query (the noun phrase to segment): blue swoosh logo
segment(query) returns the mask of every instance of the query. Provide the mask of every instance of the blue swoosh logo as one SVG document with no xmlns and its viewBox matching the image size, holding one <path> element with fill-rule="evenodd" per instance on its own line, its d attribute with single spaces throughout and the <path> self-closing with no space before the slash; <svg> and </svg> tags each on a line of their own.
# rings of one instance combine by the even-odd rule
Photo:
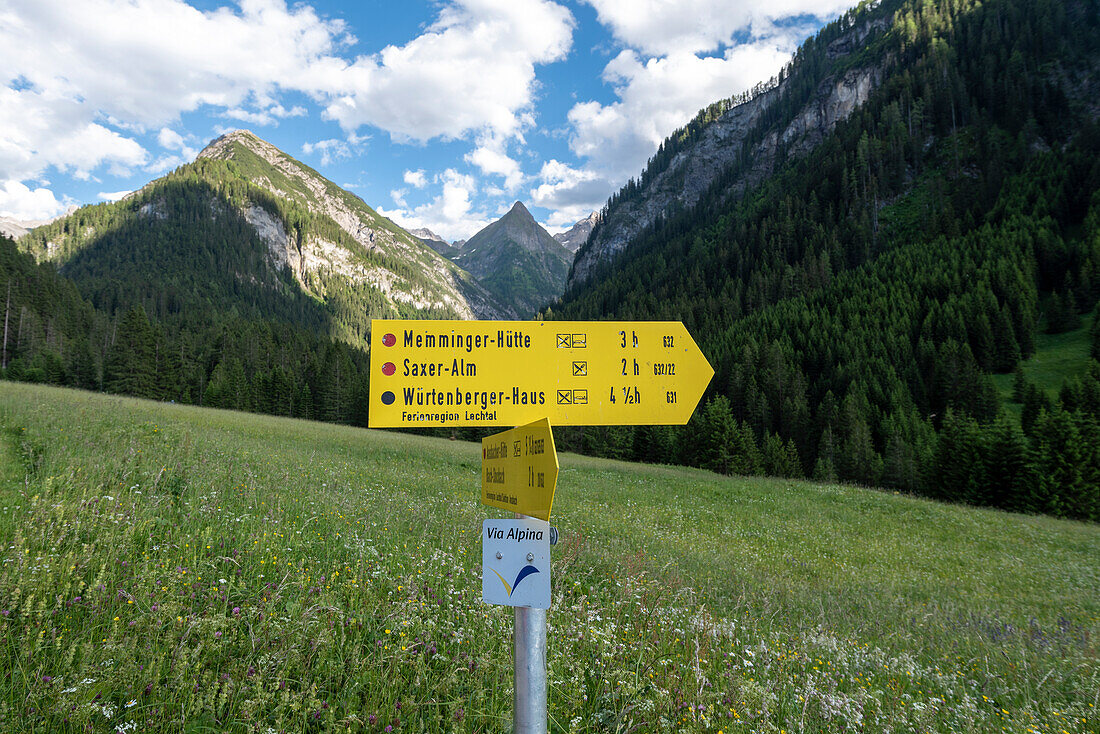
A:
<svg viewBox="0 0 1100 734">
<path fill-rule="evenodd" d="M 511 597 L 515 589 L 523 579 L 532 574 L 539 573 L 539 569 L 531 565 L 527 565 L 520 570 L 514 582 L 510 586 L 505 580 L 495 569 L 491 569 L 498 577 L 506 589 L 509 597 Z"/>
</svg>

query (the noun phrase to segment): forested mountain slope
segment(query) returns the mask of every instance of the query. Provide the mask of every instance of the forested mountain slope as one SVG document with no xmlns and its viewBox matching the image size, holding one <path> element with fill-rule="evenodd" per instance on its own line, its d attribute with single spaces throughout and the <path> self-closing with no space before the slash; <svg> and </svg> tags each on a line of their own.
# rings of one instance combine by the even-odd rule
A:
<svg viewBox="0 0 1100 734">
<path fill-rule="evenodd" d="M 738 154 L 691 207 L 667 209 L 610 260 L 593 266 L 586 281 L 575 281 L 552 313 L 561 318 L 681 319 L 716 367 L 709 406 L 699 412 L 694 429 L 711 436 L 690 460 L 725 471 L 807 473 L 899 487 L 950 498 L 1100 518 L 1100 442 L 1095 426 L 1100 410 L 1097 370 L 1083 376 L 1058 405 L 1033 405 L 1022 427 L 1002 417 L 989 373 L 1011 371 L 1032 352 L 1037 329 L 1059 330 L 1092 312 L 1100 295 L 1100 136 L 1096 123 L 1100 53 L 1100 7 L 1095 0 L 959 2 L 891 2 L 859 8 L 806 44 L 783 75 L 779 100 L 796 88 L 813 87 L 844 29 L 881 27 L 844 64 L 880 70 L 881 80 L 863 103 L 809 151 L 792 157 L 779 145 L 770 164 L 775 173 L 748 187 L 746 173 L 759 163 L 754 146 L 786 125 L 798 106 L 773 102 Z M 658 457 L 679 439 L 675 432 L 643 429 L 574 439 L 613 453 Z M 713 124 L 704 112 L 697 124 L 669 141 L 650 167 L 658 172 Z M 606 217 L 629 202 L 643 207 L 647 187 L 634 184 L 612 199 Z M 1008 489 L 999 481 L 1005 464 L 1021 469 Z M 1018 451 L 1016 463 L 992 460 L 1003 451 Z"/>
<path fill-rule="evenodd" d="M 366 344 L 372 317 L 451 318 L 510 315 L 466 272 L 307 167 L 245 131 L 217 138 L 197 159 L 118 202 L 86 207 L 21 237 L 17 248 L 5 239 L 0 274 L 7 323 L 3 375 L 10 378 L 55 383 L 177 401 L 365 424 Z"/>
<path fill-rule="evenodd" d="M 233 309 L 228 313 L 193 306 L 160 319 L 151 318 L 140 301 L 115 302 L 116 310 L 98 309 L 81 295 L 74 282 L 60 275 L 53 263 L 36 263 L 28 253 L 19 252 L 13 241 L 0 236 L 0 305 L 4 326 L 0 376 L 14 380 L 54 384 L 180 402 L 366 425 L 367 355 L 361 350 L 296 325 Z"/>
<path fill-rule="evenodd" d="M 51 260 L 100 308 L 110 311 L 139 303 L 157 320 L 193 308 L 229 311 L 290 323 L 357 345 L 365 345 L 370 318 L 388 316 L 465 318 L 508 315 L 469 275 L 351 195 L 251 134 L 240 130 L 213 141 L 195 161 L 154 182 L 121 201 L 83 208 L 20 239 L 19 246 L 42 260 Z"/>
</svg>

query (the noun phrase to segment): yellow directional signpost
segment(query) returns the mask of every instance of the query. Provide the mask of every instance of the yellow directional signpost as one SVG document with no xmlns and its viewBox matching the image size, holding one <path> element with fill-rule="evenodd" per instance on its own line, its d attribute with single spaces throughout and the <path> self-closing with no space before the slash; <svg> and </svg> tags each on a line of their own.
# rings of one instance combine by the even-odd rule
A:
<svg viewBox="0 0 1100 734">
<path fill-rule="evenodd" d="M 369 421 L 370 427 L 400 427 L 521 425 L 545 417 L 556 425 L 635 425 L 686 424 L 714 372 L 681 322 L 587 322 L 374 320 L 372 325 Z"/>
<path fill-rule="evenodd" d="M 685 425 L 713 376 L 713 370 L 681 322 L 422 321 L 377 319 L 372 322 L 369 421 L 371 427 L 447 427 L 506 425 L 520 426 L 482 439 L 482 503 L 519 514 L 518 519 L 483 522 L 483 600 L 515 606 L 513 731 L 517 734 L 547 733 L 546 610 L 550 603 L 549 554 L 552 532 L 547 524 L 553 503 L 558 463 L 550 425 Z"/>
<path fill-rule="evenodd" d="M 482 439 L 483 458 L 482 465 L 482 503 L 491 506 L 548 521 L 552 507 L 559 466 L 549 420 L 544 419 L 497 434 Z"/>
</svg>

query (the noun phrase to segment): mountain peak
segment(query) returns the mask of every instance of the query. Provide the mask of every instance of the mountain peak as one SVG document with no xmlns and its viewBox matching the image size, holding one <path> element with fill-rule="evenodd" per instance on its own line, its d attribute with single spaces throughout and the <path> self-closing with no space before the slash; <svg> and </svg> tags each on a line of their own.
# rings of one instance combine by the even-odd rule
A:
<svg viewBox="0 0 1100 734">
<path fill-rule="evenodd" d="M 535 314 L 541 307 L 561 294 L 571 257 L 570 253 L 539 225 L 522 202 L 516 201 L 507 213 L 484 228 L 464 243 L 455 261 L 481 280 L 482 284 L 505 303 L 513 305 L 525 317 Z"/>
<path fill-rule="evenodd" d="M 599 212 L 592 212 L 586 217 L 575 223 L 569 230 L 559 233 L 553 235 L 554 239 L 561 243 L 571 253 L 575 253 L 586 241 L 599 219 Z"/>
<path fill-rule="evenodd" d="M 525 206 L 522 201 L 516 200 L 508 213 L 509 214 L 515 214 L 533 219 L 533 217 Z"/>
<path fill-rule="evenodd" d="M 245 129 L 238 129 L 227 132 L 208 143 L 198 154 L 197 158 L 210 158 L 225 159 L 232 158 L 232 144 L 238 143 L 266 158 L 270 158 L 272 153 L 281 153 L 278 149 L 249 130 Z M 261 151 L 268 154 L 264 156 Z"/>
</svg>

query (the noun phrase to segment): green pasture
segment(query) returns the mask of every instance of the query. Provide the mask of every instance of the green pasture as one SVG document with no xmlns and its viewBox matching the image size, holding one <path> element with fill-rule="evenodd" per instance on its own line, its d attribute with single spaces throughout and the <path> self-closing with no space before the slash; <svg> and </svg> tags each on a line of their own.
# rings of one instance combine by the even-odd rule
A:
<svg viewBox="0 0 1100 734">
<path fill-rule="evenodd" d="M 479 504 L 480 447 L 475 444 L 8 383 L 0 385 L 0 731 L 288 731 L 508 731 L 511 717 L 511 610 L 480 603 L 480 523 L 498 512 Z M 551 730 L 557 732 L 1096 731 L 1100 724 L 1100 527 L 1080 523 L 945 505 L 872 489 L 781 480 L 728 478 L 693 469 L 630 464 L 563 454 L 553 518 L 563 534 L 555 555 L 549 637 Z"/>
<path fill-rule="evenodd" d="M 1083 319 L 1087 324 L 1079 329 L 1060 334 L 1039 334 L 1036 338 L 1036 352 L 1032 357 L 1021 362 L 1024 376 L 1041 389 L 1053 400 L 1057 399 L 1060 390 L 1067 379 L 1086 374 L 1090 358 L 1089 319 Z M 1012 402 L 1014 375 L 1003 374 L 992 377 L 1004 403 Z"/>
</svg>

